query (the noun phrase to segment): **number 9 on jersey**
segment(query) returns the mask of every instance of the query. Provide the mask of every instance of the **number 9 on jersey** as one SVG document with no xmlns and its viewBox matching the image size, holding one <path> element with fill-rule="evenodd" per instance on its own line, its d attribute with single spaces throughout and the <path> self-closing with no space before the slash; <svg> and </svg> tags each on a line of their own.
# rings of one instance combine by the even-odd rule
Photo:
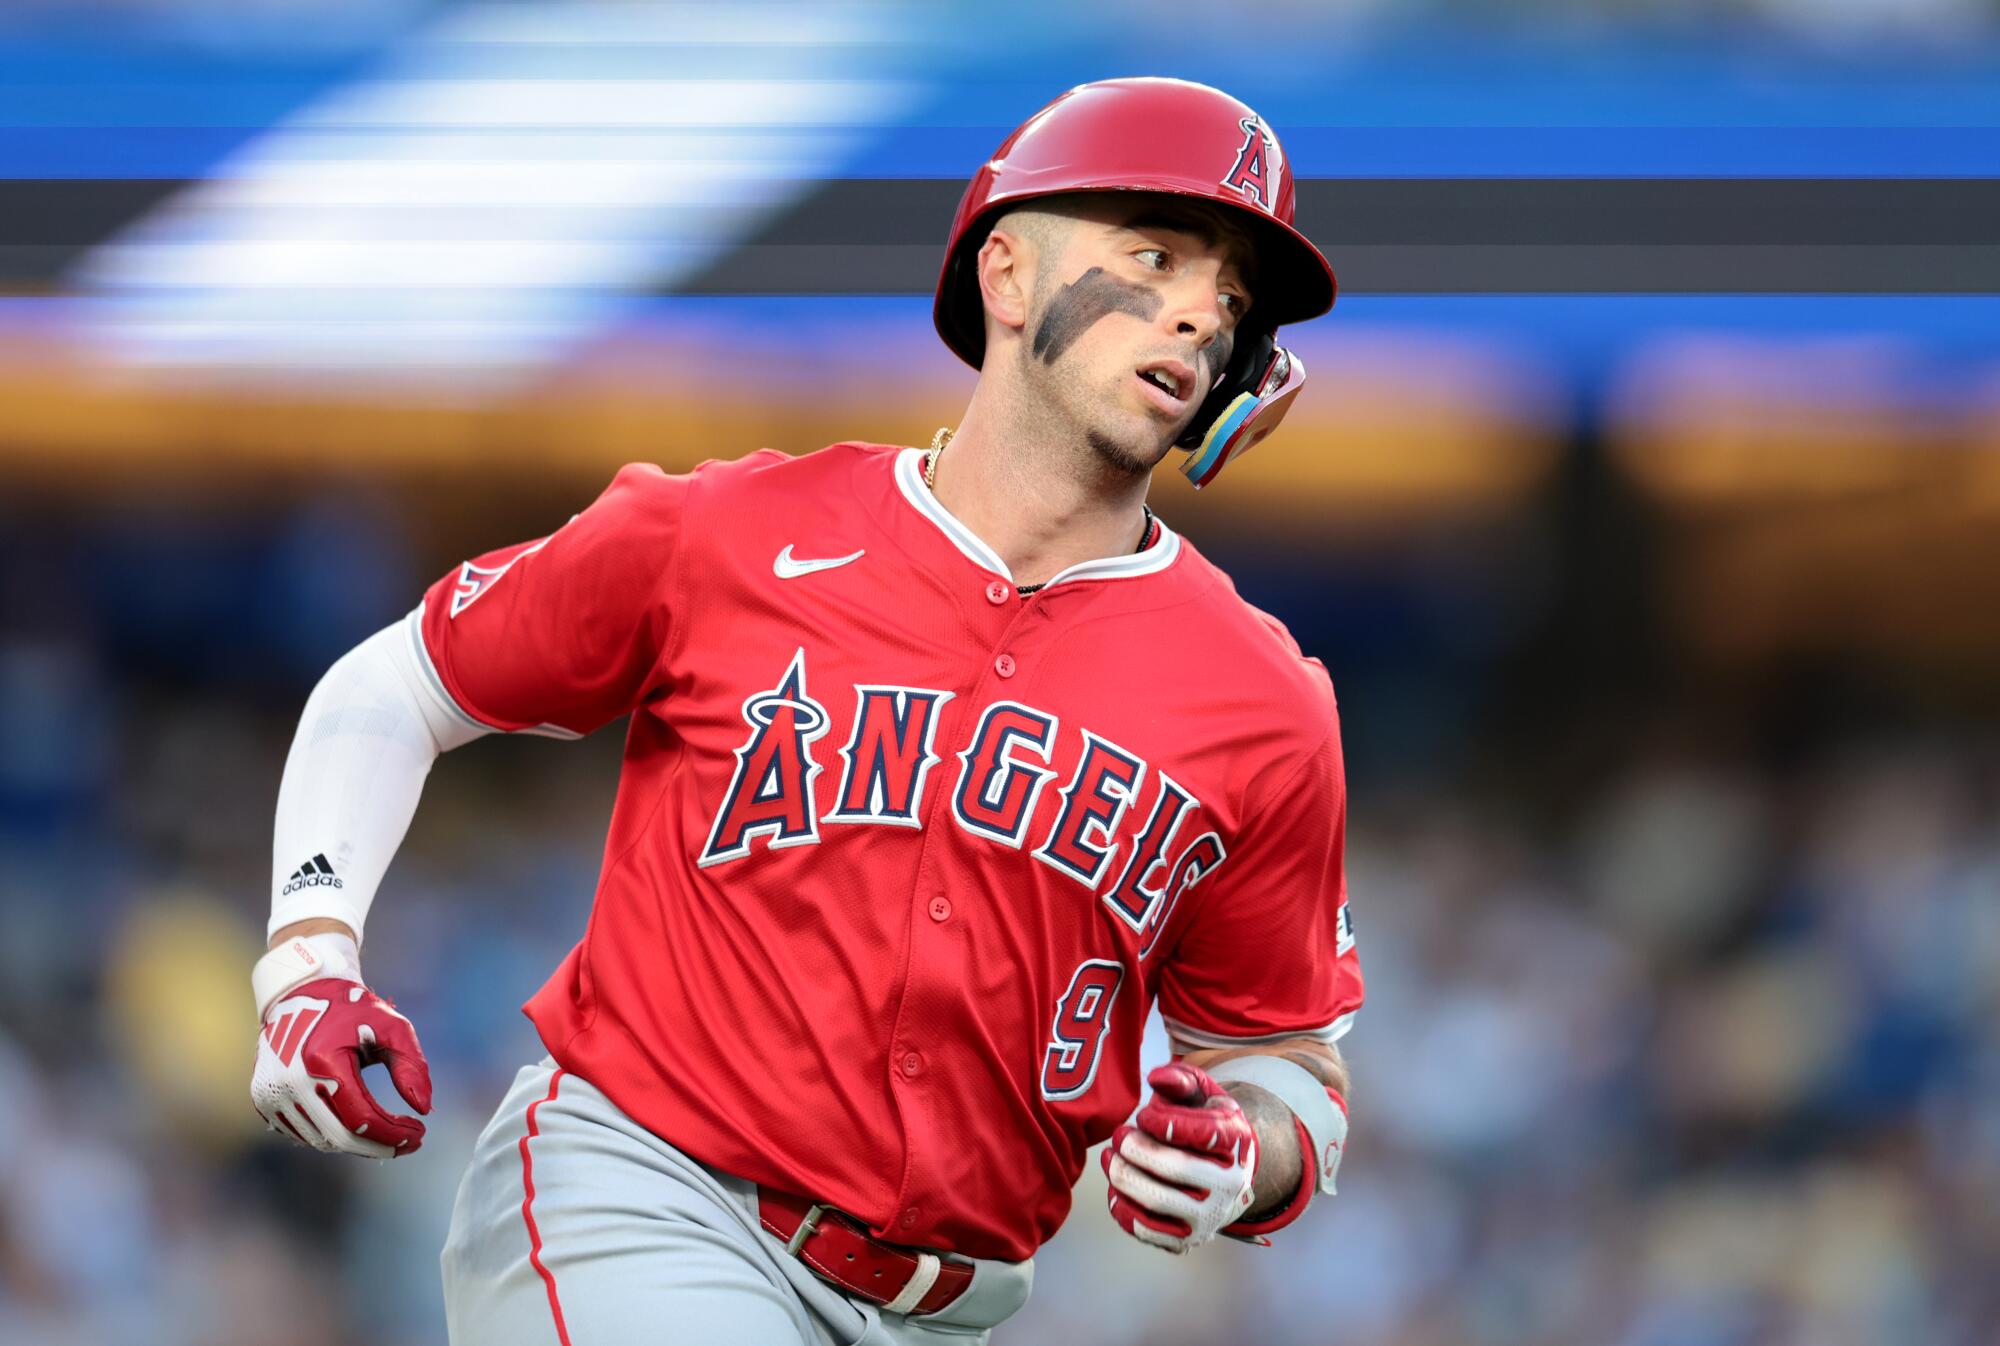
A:
<svg viewBox="0 0 2000 1346">
<path fill-rule="evenodd" d="M 1053 1039 L 1045 1049 L 1041 1073 L 1041 1093 L 1048 1100 L 1062 1100 L 1077 1097 L 1089 1089 L 1096 1074 L 1102 1043 L 1125 971 L 1121 963 L 1094 958 L 1079 965 L 1057 1006 L 1052 1029 Z"/>
</svg>

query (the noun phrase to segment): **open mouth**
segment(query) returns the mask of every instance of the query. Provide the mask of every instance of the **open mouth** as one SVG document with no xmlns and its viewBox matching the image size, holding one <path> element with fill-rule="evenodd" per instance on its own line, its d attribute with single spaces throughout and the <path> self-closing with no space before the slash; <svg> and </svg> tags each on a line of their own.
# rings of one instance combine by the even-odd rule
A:
<svg viewBox="0 0 2000 1346">
<path fill-rule="evenodd" d="M 1147 389 L 1150 396 L 1164 409 L 1177 414 L 1184 409 L 1195 389 L 1196 376 L 1191 368 L 1177 361 L 1162 361 L 1151 363 L 1137 370 L 1135 375 Z"/>
</svg>

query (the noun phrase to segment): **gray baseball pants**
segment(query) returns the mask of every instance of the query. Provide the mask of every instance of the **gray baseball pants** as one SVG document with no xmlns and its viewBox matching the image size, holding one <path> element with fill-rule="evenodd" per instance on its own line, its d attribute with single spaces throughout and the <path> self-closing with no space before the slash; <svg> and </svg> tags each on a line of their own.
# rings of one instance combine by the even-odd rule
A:
<svg viewBox="0 0 2000 1346">
<path fill-rule="evenodd" d="M 888 1313 L 821 1280 L 759 1225 L 754 1184 L 705 1166 L 631 1120 L 594 1086 L 546 1059 L 522 1070 L 483 1133 L 459 1190 L 441 1260 L 448 1332 L 452 1346 L 680 1346 L 684 1343 L 764 1346 L 975 1346 L 1029 1297 L 1033 1262 L 974 1261 L 970 1287 L 941 1312 L 920 1318 Z"/>
</svg>

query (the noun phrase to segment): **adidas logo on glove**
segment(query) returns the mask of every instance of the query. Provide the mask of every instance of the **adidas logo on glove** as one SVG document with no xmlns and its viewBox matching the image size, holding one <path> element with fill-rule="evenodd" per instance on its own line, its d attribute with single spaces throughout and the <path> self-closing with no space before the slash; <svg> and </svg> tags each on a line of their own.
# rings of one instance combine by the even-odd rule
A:
<svg viewBox="0 0 2000 1346">
<path fill-rule="evenodd" d="M 294 872 L 281 891 L 281 895 L 288 895 L 309 887 L 323 886 L 338 889 L 344 887 L 343 881 L 335 875 L 332 867 L 323 854 L 318 854 Z"/>
</svg>

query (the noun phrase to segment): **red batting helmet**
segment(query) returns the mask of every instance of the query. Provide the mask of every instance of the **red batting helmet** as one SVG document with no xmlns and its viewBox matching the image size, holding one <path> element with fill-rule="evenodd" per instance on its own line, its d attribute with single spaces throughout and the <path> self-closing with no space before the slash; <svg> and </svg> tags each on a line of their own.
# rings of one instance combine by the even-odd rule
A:
<svg viewBox="0 0 2000 1346">
<path fill-rule="evenodd" d="M 1079 191 L 1134 190 L 1198 198 L 1240 210 L 1260 244 L 1260 280 L 1253 310 L 1266 328 L 1319 316 L 1331 308 L 1336 290 L 1332 269 L 1318 249 L 1294 228 L 1295 183 L 1275 134 L 1249 106 L 1210 86 L 1169 78 L 1121 78 L 1081 85 L 1059 96 L 1010 135 L 972 178 L 957 210 L 934 304 L 935 324 L 948 347 L 977 369 L 984 354 L 984 318 L 972 262 L 1001 209 L 1034 198 Z"/>
<path fill-rule="evenodd" d="M 1258 245 L 1258 278 L 1251 309 L 1230 376 L 1198 414 L 1183 447 L 1197 448 L 1186 469 L 1199 485 L 1274 427 L 1303 381 L 1303 365 L 1269 340 L 1276 326 L 1319 316 L 1333 306 L 1335 277 L 1323 254 L 1294 227 L 1295 183 L 1276 136 L 1251 108 L 1226 93 L 1202 84 L 1167 78 L 1120 78 L 1081 85 L 1059 96 L 1010 135 L 973 177 L 957 209 L 934 303 L 935 325 L 947 346 L 976 369 L 982 364 L 985 343 L 984 312 L 974 267 L 976 257 L 995 220 L 1006 208 L 1034 198 L 1084 191 L 1142 191 L 1196 198 L 1238 211 Z"/>
</svg>

